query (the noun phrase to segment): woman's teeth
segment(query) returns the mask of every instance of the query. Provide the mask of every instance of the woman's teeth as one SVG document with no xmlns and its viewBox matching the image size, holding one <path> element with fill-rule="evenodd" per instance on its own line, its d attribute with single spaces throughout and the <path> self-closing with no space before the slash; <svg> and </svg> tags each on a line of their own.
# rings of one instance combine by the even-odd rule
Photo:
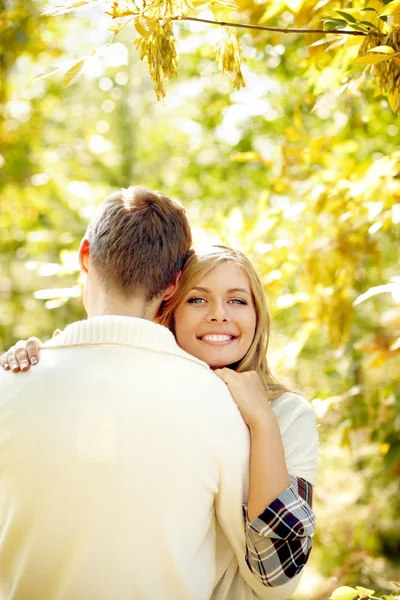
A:
<svg viewBox="0 0 400 600">
<path fill-rule="evenodd" d="M 210 334 L 202 337 L 201 339 L 206 341 L 215 342 L 223 342 L 232 340 L 234 336 L 229 335 L 215 334 Z"/>
</svg>

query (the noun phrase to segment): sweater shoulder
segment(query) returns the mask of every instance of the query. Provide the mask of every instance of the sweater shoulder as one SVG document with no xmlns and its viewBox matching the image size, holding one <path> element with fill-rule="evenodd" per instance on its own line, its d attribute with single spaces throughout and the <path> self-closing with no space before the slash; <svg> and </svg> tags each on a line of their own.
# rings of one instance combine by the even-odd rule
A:
<svg viewBox="0 0 400 600">
<path fill-rule="evenodd" d="M 314 410 L 310 403 L 302 396 L 293 392 L 285 392 L 271 402 L 271 407 L 275 414 L 282 429 L 285 428 L 301 418 L 309 423 L 315 428 L 316 416 Z"/>
</svg>

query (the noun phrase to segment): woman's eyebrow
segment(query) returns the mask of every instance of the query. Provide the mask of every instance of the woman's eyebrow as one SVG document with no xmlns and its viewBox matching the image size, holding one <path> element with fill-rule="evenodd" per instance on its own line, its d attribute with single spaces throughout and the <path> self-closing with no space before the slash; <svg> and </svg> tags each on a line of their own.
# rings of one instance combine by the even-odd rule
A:
<svg viewBox="0 0 400 600">
<path fill-rule="evenodd" d="M 239 292 L 244 293 L 250 296 L 250 294 L 246 289 L 242 288 L 234 288 L 227 290 L 227 293 L 232 293 Z M 203 287 L 196 286 L 191 289 L 194 291 L 199 291 L 205 293 L 211 293 L 210 289 Z"/>
<path fill-rule="evenodd" d="M 246 289 L 242 288 L 231 288 L 233 289 L 229 289 L 228 292 L 229 293 L 239 292 L 244 293 L 248 295 L 250 295 L 250 294 Z"/>
</svg>

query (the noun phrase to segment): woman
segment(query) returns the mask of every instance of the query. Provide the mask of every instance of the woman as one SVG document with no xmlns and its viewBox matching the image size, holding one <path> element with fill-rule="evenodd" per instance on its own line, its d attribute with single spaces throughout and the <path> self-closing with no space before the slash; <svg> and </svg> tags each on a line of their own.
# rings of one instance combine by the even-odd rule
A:
<svg viewBox="0 0 400 600">
<path fill-rule="evenodd" d="M 253 574 L 266 586 L 276 587 L 277 595 L 271 594 L 271 598 L 287 598 L 293 591 L 293 586 L 286 595 L 279 587 L 293 579 L 304 567 L 311 549 L 311 537 L 315 530 L 315 519 L 311 508 L 317 458 L 317 438 L 314 414 L 309 404 L 301 397 L 291 392 L 273 377 L 268 366 L 266 355 L 269 339 L 270 321 L 264 292 L 261 282 L 249 260 L 241 252 L 222 246 L 213 246 L 195 252 L 186 263 L 176 294 L 162 305 L 158 321 L 173 331 L 180 346 L 186 351 L 207 363 L 227 385 L 250 432 L 251 442 L 250 478 L 248 503 L 243 509 L 246 534 L 246 561 Z M 33 337 L 27 344 L 19 343 L 18 349 L 12 349 L 0 358 L 0 365 L 13 371 L 26 370 L 38 361 L 40 341 Z M 234 586 L 237 575 L 233 570 L 229 585 Z"/>
</svg>

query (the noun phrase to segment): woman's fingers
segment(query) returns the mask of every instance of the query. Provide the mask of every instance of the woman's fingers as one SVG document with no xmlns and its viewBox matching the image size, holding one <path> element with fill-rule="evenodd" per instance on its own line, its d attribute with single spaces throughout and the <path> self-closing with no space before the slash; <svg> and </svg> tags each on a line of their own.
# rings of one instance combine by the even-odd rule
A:
<svg viewBox="0 0 400 600">
<path fill-rule="evenodd" d="M 228 385 L 229 385 L 229 381 L 231 380 L 231 375 L 232 371 L 231 370 L 226 368 L 221 368 L 223 369 L 215 369 L 214 372 L 216 375 Z"/>
<path fill-rule="evenodd" d="M 39 350 L 41 342 L 37 337 L 32 337 L 27 341 L 21 340 L 19 341 L 5 353 L 0 358 L 0 366 L 5 370 L 10 370 L 15 373 L 19 371 L 27 371 L 30 367 L 30 365 L 35 365 L 38 361 Z"/>
<path fill-rule="evenodd" d="M 15 372 L 19 371 L 19 364 L 16 357 L 16 348 L 17 347 L 13 346 L 2 356 L 5 357 L 3 367 L 6 370 L 11 370 Z"/>
<path fill-rule="evenodd" d="M 41 341 L 36 337 L 32 336 L 27 340 L 26 344 L 26 348 L 28 356 L 29 362 L 32 365 L 36 365 L 39 361 L 39 349 L 40 351 Z"/>
<path fill-rule="evenodd" d="M 12 372 L 24 371 L 28 370 L 30 365 L 29 363 L 29 359 L 26 347 L 26 340 L 19 340 L 16 344 L 14 348 L 9 350 L 7 354 L 7 358 L 11 368 Z M 13 350 L 13 352 L 10 351 Z"/>
<path fill-rule="evenodd" d="M 5 370 L 10 370 L 10 363 L 8 359 L 8 353 L 9 353 L 11 349 L 7 352 L 3 353 L 0 357 L 0 366 Z"/>
</svg>

